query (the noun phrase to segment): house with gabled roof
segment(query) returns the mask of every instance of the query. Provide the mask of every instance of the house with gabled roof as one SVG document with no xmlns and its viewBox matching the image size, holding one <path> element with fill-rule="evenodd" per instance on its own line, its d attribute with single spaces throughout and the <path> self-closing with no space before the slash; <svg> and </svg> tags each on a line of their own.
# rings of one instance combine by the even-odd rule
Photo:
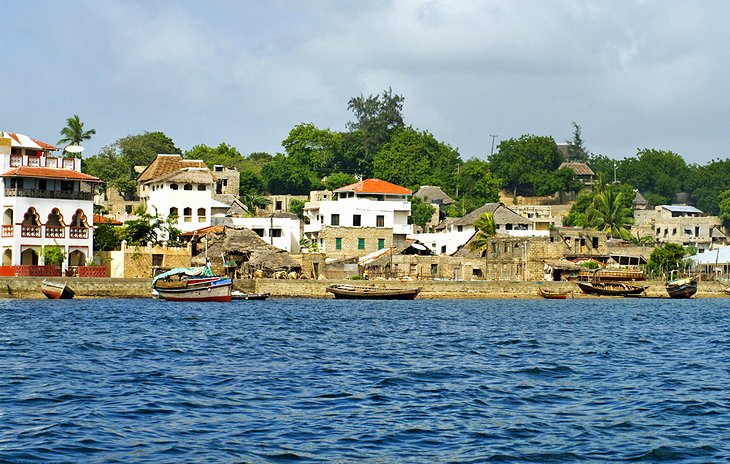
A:
<svg viewBox="0 0 730 464">
<path fill-rule="evenodd" d="M 319 250 L 329 255 L 356 256 L 363 256 L 377 250 L 402 244 L 413 228 L 409 223 L 411 190 L 379 179 L 367 179 L 333 190 L 331 200 L 320 200 L 321 196 L 314 192 L 304 207 L 305 223 L 304 230 L 305 238 L 316 245 Z"/>
<path fill-rule="evenodd" d="M 67 257 L 62 269 L 84 265 L 93 255 L 93 196 L 100 179 L 81 172 L 81 159 L 62 156 L 56 147 L 24 135 L 10 132 L 0 132 L 0 197 L 3 207 L 3 221 L 0 242 L 3 266 L 32 266 L 41 264 L 42 249 L 46 246 L 59 246 Z"/>
</svg>

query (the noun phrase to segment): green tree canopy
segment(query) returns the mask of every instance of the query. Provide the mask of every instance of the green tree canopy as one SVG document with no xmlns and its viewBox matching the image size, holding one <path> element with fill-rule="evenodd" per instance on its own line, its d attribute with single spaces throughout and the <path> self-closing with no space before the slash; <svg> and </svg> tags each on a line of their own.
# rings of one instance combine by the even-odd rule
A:
<svg viewBox="0 0 730 464">
<path fill-rule="evenodd" d="M 84 124 L 80 119 L 78 115 L 74 115 L 66 119 L 66 125 L 60 132 L 62 138 L 56 143 L 59 145 L 80 145 L 85 140 L 91 139 L 91 136 L 97 134 L 95 129 L 84 130 Z"/>
<path fill-rule="evenodd" d="M 500 190 L 503 185 L 502 180 L 493 176 L 488 162 L 476 158 L 472 158 L 462 164 L 457 171 L 456 186 L 446 185 L 442 186 L 443 190 L 453 196 L 456 202 L 452 212 L 457 216 L 461 216 L 487 203 L 491 203 L 498 202 L 500 197 Z"/>
<path fill-rule="evenodd" d="M 476 231 L 474 239 L 470 243 L 470 249 L 473 251 L 477 251 L 486 257 L 490 241 L 496 234 L 496 225 L 493 214 L 488 212 L 483 214 L 479 217 L 474 225 Z"/>
<path fill-rule="evenodd" d="M 622 205 L 622 194 L 609 190 L 595 194 L 590 207 L 586 210 L 584 220 L 587 226 L 597 230 L 609 233 L 612 237 L 627 240 L 631 240 L 631 236 L 626 226 L 633 223 L 633 216 L 631 210 Z"/>
<path fill-rule="evenodd" d="M 575 122 L 571 122 L 574 130 L 572 139 L 566 141 L 567 145 L 567 161 L 572 162 L 581 162 L 586 163 L 589 159 L 590 153 L 585 146 L 582 138 L 581 127 Z"/>
<path fill-rule="evenodd" d="M 426 203 L 419 197 L 412 196 L 411 199 L 411 213 L 410 217 L 411 223 L 416 225 L 424 229 L 433 216 L 435 208 L 430 203 Z"/>
<path fill-rule="evenodd" d="M 341 187 L 355 183 L 359 180 L 353 175 L 340 172 L 335 172 L 327 177 L 324 183 L 325 188 L 329 190 L 334 190 Z"/>
<path fill-rule="evenodd" d="M 493 174 L 504 181 L 506 186 L 516 195 L 521 194 L 529 195 L 535 192 L 536 188 L 534 181 L 544 179 L 544 174 L 556 170 L 562 161 L 555 142 L 551 137 L 528 135 L 524 135 L 517 139 L 502 140 L 499 145 L 499 151 L 489 158 Z"/>
<path fill-rule="evenodd" d="M 730 187 L 730 159 L 723 160 L 712 160 L 708 164 L 701 166 L 695 164 L 688 166 L 689 174 L 685 181 L 685 190 L 689 193 L 697 208 L 708 214 L 717 215 L 721 213 L 721 193 Z"/>
<path fill-rule="evenodd" d="M 245 158 L 239 153 L 237 149 L 227 144 L 222 142 L 215 148 L 209 147 L 203 144 L 196 145 L 184 154 L 184 158 L 192 160 L 202 160 L 211 170 L 216 165 L 221 165 L 230 168 L 235 168 L 241 170 Z"/>
<path fill-rule="evenodd" d="M 682 157 L 674 152 L 651 149 L 638 150 L 637 157 L 624 160 L 620 165 L 621 180 L 632 185 L 640 190 L 643 195 L 654 205 L 672 203 L 677 193 L 682 191 L 684 179 L 689 176 L 690 171 Z"/>
<path fill-rule="evenodd" d="M 262 168 L 262 176 L 269 192 L 274 195 L 287 194 L 300 195 L 307 194 L 312 190 L 321 186 L 320 182 L 315 174 L 305 166 L 299 164 L 282 154 L 277 154 L 272 160 Z"/>
<path fill-rule="evenodd" d="M 290 132 L 288 137 L 281 143 L 291 161 L 310 170 L 321 178 L 332 173 L 336 166 L 341 148 L 343 136 L 337 132 L 333 132 L 328 129 L 318 129 L 312 123 L 296 125 Z"/>
<path fill-rule="evenodd" d="M 655 248 L 652 252 L 646 266 L 648 272 L 655 275 L 667 274 L 673 271 L 678 270 L 682 267 L 682 262 L 688 251 L 679 244 L 671 243 L 665 243 L 659 248 Z"/>
</svg>

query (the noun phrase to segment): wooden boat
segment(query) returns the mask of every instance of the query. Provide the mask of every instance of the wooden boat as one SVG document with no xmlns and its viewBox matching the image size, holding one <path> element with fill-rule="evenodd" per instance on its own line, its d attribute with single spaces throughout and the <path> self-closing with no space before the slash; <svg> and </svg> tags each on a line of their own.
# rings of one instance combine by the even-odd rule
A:
<svg viewBox="0 0 730 464">
<path fill-rule="evenodd" d="M 44 279 L 42 283 L 41 292 L 49 299 L 72 299 L 75 295 L 74 291 L 65 283 L 61 282 L 55 282 Z"/>
<path fill-rule="evenodd" d="M 233 300 L 258 300 L 260 301 L 265 300 L 271 295 L 268 292 L 264 293 L 245 293 L 238 291 L 233 291 L 231 295 Z"/>
<path fill-rule="evenodd" d="M 567 299 L 569 293 L 565 292 L 562 292 L 546 290 L 539 286 L 538 287 L 539 294 L 546 299 Z"/>
<path fill-rule="evenodd" d="M 206 301 L 230 302 L 232 298 L 232 280 L 227 277 L 218 276 L 213 273 L 209 266 L 190 268 L 174 268 L 155 277 L 152 283 L 153 290 L 157 292 L 158 298 L 170 301 Z"/>
<path fill-rule="evenodd" d="M 593 282 L 597 281 L 606 282 L 608 281 L 615 282 L 646 281 L 645 273 L 641 270 L 625 269 L 598 269 L 596 270 L 583 270 L 579 272 L 578 279 L 580 281 L 586 281 Z"/>
<path fill-rule="evenodd" d="M 691 298 L 697 291 L 698 279 L 695 277 L 686 277 L 672 280 L 666 283 L 665 287 L 668 293 L 670 298 L 674 298 L 678 299 L 683 298 Z"/>
<path fill-rule="evenodd" d="M 415 299 L 421 290 L 421 287 L 415 289 L 391 288 L 371 287 L 347 285 L 334 285 L 326 288 L 326 292 L 332 293 L 336 299 L 361 299 L 384 300 L 410 300 Z"/>
<path fill-rule="evenodd" d="M 627 296 L 638 295 L 645 292 L 648 286 L 642 286 L 632 285 L 621 282 L 575 282 L 584 293 L 605 296 Z"/>
</svg>

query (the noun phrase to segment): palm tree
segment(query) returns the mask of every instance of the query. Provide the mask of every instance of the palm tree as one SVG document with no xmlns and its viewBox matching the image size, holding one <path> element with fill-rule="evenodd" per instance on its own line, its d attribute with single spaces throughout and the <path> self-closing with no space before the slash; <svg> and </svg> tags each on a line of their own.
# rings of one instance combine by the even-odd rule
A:
<svg viewBox="0 0 730 464">
<path fill-rule="evenodd" d="M 633 223 L 632 213 L 630 209 L 622 205 L 622 194 L 614 192 L 610 190 L 606 190 L 596 194 L 590 207 L 586 210 L 585 219 L 585 224 L 597 230 L 609 233 L 614 238 L 620 238 L 624 240 L 631 240 L 631 234 L 625 226 Z"/>
<path fill-rule="evenodd" d="M 84 124 L 80 120 L 79 115 L 74 115 L 71 117 L 67 118 L 66 125 L 61 131 L 62 138 L 56 143 L 59 145 L 80 145 L 82 141 L 90 139 L 92 135 L 96 134 L 95 129 L 84 131 Z"/>
<path fill-rule="evenodd" d="M 251 217 L 255 217 L 257 213 L 258 209 L 263 208 L 272 203 L 266 196 L 257 194 L 246 194 L 241 197 L 243 204 L 248 208 L 248 213 Z"/>
<path fill-rule="evenodd" d="M 494 221 L 494 217 L 492 213 L 487 212 L 482 214 L 475 223 L 474 226 L 476 230 L 475 236 L 470 245 L 471 251 L 477 251 L 485 257 L 485 280 L 487 276 L 487 270 L 486 261 L 488 257 L 488 251 L 490 243 L 490 239 L 496 235 L 496 226 Z"/>
</svg>

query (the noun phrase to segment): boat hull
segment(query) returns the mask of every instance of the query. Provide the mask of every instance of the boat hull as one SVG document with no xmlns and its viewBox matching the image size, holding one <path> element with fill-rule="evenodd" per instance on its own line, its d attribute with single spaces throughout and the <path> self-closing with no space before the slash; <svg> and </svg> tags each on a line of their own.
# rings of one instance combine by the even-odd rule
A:
<svg viewBox="0 0 730 464">
<path fill-rule="evenodd" d="M 602 296 L 632 296 L 642 294 L 649 286 L 635 286 L 622 283 L 606 283 L 596 282 L 592 283 L 588 282 L 577 282 L 577 284 L 584 293 Z"/>
<path fill-rule="evenodd" d="M 422 288 L 410 289 L 392 289 L 369 287 L 339 286 L 329 286 L 326 291 L 333 294 L 335 299 L 357 299 L 380 300 L 414 300 L 420 292 Z"/>
<path fill-rule="evenodd" d="M 238 293 L 234 292 L 232 295 L 232 300 L 247 300 L 262 301 L 267 299 L 270 295 L 270 293 L 260 293 L 262 294 L 254 293 Z"/>
<path fill-rule="evenodd" d="M 154 288 L 157 292 L 159 298 L 168 301 L 223 302 L 229 302 L 233 299 L 231 295 L 232 289 L 232 283 L 231 279 L 225 278 L 196 285 L 190 285 L 179 288 L 163 288 L 159 286 Z"/>
<path fill-rule="evenodd" d="M 45 279 L 42 283 L 41 291 L 46 298 L 51 299 L 72 299 L 75 295 L 72 289 L 69 288 L 66 284 L 62 283 L 52 282 Z"/>
<path fill-rule="evenodd" d="M 546 299 L 567 299 L 567 293 L 555 292 L 548 291 L 541 288 L 537 288 L 541 296 Z"/>
<path fill-rule="evenodd" d="M 678 299 L 691 298 L 697 291 L 697 279 L 681 279 L 669 282 L 665 287 L 670 298 Z"/>
</svg>

